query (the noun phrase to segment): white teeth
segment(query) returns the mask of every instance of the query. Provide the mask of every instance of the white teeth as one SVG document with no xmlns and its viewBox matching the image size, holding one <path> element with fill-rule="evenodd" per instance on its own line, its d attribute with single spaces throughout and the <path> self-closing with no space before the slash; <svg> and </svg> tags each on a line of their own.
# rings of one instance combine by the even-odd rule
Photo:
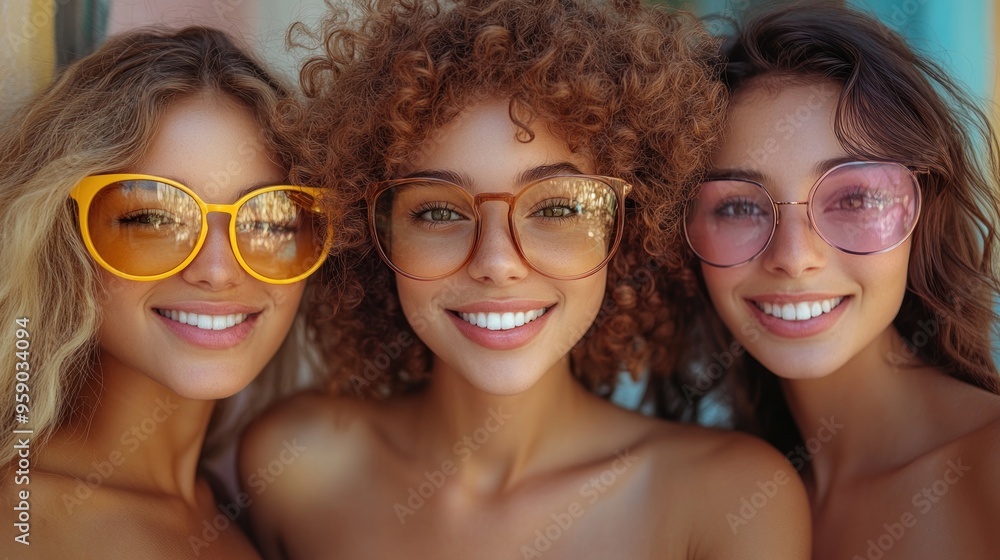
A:
<svg viewBox="0 0 1000 560">
<path fill-rule="evenodd" d="M 157 309 L 156 312 L 163 316 L 179 322 L 206 330 L 222 330 L 233 327 L 241 323 L 247 318 L 248 314 L 208 315 L 191 313 L 182 311 Z"/>
<path fill-rule="evenodd" d="M 501 314 L 491 312 L 487 314 L 487 324 L 486 328 L 489 330 L 500 330 L 502 322 L 501 319 Z"/>
<path fill-rule="evenodd" d="M 812 317 L 811 313 L 811 309 L 809 303 L 801 302 L 795 305 L 795 320 L 806 320 Z"/>
<path fill-rule="evenodd" d="M 515 318 L 515 313 L 504 313 L 500 315 L 501 330 L 508 330 L 514 328 L 516 323 Z"/>
<path fill-rule="evenodd" d="M 819 301 L 778 304 L 773 304 L 769 302 L 753 302 L 764 313 L 786 321 L 802 321 L 818 317 L 823 314 L 828 313 L 839 305 L 843 301 L 844 297 L 838 297 Z"/>
<path fill-rule="evenodd" d="M 784 320 L 790 321 L 795 320 L 796 313 L 795 310 L 795 306 L 792 304 L 786 304 L 781 307 L 781 313 L 780 317 Z"/>
<path fill-rule="evenodd" d="M 481 312 L 477 313 L 460 313 L 461 318 L 472 325 L 494 331 L 499 330 L 510 330 L 521 326 L 541 316 L 546 312 L 545 308 L 535 309 L 524 312 L 511 312 L 499 313 L 493 312 L 485 313 Z"/>
</svg>

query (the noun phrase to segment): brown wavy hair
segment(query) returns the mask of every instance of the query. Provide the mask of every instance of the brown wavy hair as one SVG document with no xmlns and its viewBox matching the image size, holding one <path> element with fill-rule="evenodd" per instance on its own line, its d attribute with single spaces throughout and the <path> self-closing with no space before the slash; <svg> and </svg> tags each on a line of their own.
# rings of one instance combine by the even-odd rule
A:
<svg viewBox="0 0 1000 560">
<path fill-rule="evenodd" d="M 796 4 L 751 17 L 727 44 L 724 78 L 731 92 L 763 78 L 777 84 L 832 81 L 843 87 L 836 106 L 834 130 L 844 150 L 860 160 L 896 161 L 926 170 L 918 175 L 924 203 L 913 236 L 905 295 L 894 325 L 920 362 L 937 367 L 951 376 L 994 393 L 1000 393 L 1000 379 L 994 358 L 998 329 L 997 305 L 1000 300 L 1000 269 L 998 265 L 998 228 L 1000 224 L 1000 169 L 997 138 L 985 114 L 940 67 L 914 53 L 900 36 L 872 17 L 845 7 Z M 735 371 L 744 391 L 743 425 L 760 433 L 782 448 L 790 448 L 800 440 L 776 377 L 749 355 L 735 358 Z M 695 297 L 703 311 L 701 328 L 715 346 L 704 353 L 717 355 L 735 341 L 712 308 L 703 281 Z M 688 259 L 693 272 L 701 269 L 692 253 Z"/>
<path fill-rule="evenodd" d="M 527 122 L 542 123 L 574 151 L 593 159 L 598 174 L 620 177 L 636 187 L 628 202 L 623 243 L 609 265 L 606 293 L 599 316 L 570 354 L 574 375 L 598 394 L 609 394 L 619 371 L 665 375 L 672 370 L 680 332 L 688 319 L 677 314 L 672 303 L 679 295 L 673 273 L 683 264 L 679 220 L 684 199 L 697 180 L 718 137 L 726 96 L 716 72 L 717 45 L 692 16 L 630 1 L 600 3 L 568 0 L 523 0 L 450 2 L 404 0 L 392 2 L 370 1 L 351 10 L 334 8 L 316 32 L 299 25 L 289 32 L 293 43 L 321 43 L 323 53 L 307 60 L 300 76 L 307 102 L 297 119 L 303 157 L 293 171 L 297 179 L 348 193 L 355 201 L 340 239 L 344 250 L 326 269 L 330 292 L 317 303 L 312 320 L 325 355 L 335 364 L 330 382 L 333 391 L 380 397 L 414 390 L 427 380 L 432 356 L 412 330 L 400 308 L 393 272 L 379 260 L 368 229 L 366 199 L 379 181 L 393 177 L 421 146 L 469 105 L 487 99 L 509 100 L 511 117 L 525 142 L 534 134 Z"/>
</svg>

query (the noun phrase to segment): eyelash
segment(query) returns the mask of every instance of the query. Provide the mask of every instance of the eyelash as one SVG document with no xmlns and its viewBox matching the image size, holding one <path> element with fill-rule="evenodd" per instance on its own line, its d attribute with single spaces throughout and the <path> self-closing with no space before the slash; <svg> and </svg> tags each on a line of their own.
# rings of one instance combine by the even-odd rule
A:
<svg viewBox="0 0 1000 560">
<path fill-rule="evenodd" d="M 127 213 L 117 219 L 117 223 L 125 225 L 136 225 L 144 227 L 158 227 L 162 225 L 168 225 L 174 223 L 174 216 L 168 212 L 156 209 L 139 209 Z M 155 217 L 163 220 L 161 223 L 153 224 L 140 221 L 142 217 Z"/>
</svg>

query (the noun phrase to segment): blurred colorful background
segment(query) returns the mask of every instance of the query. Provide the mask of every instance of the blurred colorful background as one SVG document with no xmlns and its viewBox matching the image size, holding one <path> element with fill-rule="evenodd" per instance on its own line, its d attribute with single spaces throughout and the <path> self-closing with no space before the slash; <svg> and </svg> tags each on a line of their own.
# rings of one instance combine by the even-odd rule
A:
<svg viewBox="0 0 1000 560">
<path fill-rule="evenodd" d="M 108 35 L 133 27 L 159 23 L 176 26 L 197 23 L 220 27 L 244 38 L 247 44 L 261 51 L 268 61 L 293 76 L 298 56 L 284 47 L 285 30 L 294 21 L 315 22 L 325 9 L 324 0 L 0 0 L 0 104 L 0 110 L 10 107 L 48 82 L 59 67 L 90 51 Z M 984 101 L 992 112 L 1000 99 L 996 85 L 996 65 L 1000 42 L 995 32 L 1000 25 L 1000 13 L 994 0 L 847 0 L 848 4 L 874 13 L 892 28 L 905 36 L 915 48 L 934 57 Z M 731 18 L 761 5 L 763 0 L 663 0 L 672 6 L 690 10 L 701 16 L 713 14 Z M 723 31 L 721 23 L 711 23 L 714 30 Z"/>
</svg>

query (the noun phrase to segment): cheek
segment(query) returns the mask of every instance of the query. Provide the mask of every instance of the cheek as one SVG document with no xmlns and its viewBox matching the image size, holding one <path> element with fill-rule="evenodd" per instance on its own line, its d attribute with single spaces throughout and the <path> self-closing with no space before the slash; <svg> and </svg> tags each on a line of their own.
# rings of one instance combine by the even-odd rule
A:
<svg viewBox="0 0 1000 560">
<path fill-rule="evenodd" d="M 577 308 L 581 319 L 589 326 L 599 314 L 601 310 L 606 304 L 607 272 L 605 268 L 591 276 L 583 279 L 568 282 L 562 290 L 571 304 Z M 606 305 L 614 304 L 613 299 Z"/>
<path fill-rule="evenodd" d="M 730 300 L 736 286 L 742 278 L 737 268 L 720 268 L 702 264 L 701 270 L 710 299 L 720 313 L 724 315 L 726 310 L 724 308 Z"/>
<path fill-rule="evenodd" d="M 100 286 L 96 295 L 100 312 L 100 323 L 98 331 L 99 347 L 116 354 L 122 351 L 126 351 L 139 345 L 139 333 L 144 332 L 142 327 L 147 319 L 144 315 L 146 311 L 145 305 L 146 295 L 160 281 L 146 282 L 137 282 L 123 279 L 102 270 Z"/>
<path fill-rule="evenodd" d="M 302 281 L 288 285 L 271 285 L 268 289 L 270 297 L 274 303 L 277 314 L 284 316 L 293 316 L 297 313 L 306 285 L 306 281 Z"/>
<path fill-rule="evenodd" d="M 397 293 L 402 311 L 415 334 L 422 339 L 426 334 L 433 316 L 431 312 L 435 298 L 438 290 L 436 286 L 439 281 L 418 281 L 397 275 L 396 279 Z"/>
<path fill-rule="evenodd" d="M 853 261 L 853 272 L 861 285 L 868 299 L 878 306 L 889 308 L 894 316 L 898 311 L 907 288 L 910 246 L 908 241 L 906 244 L 884 254 L 880 254 L 856 257 Z"/>
<path fill-rule="evenodd" d="M 144 315 L 147 311 L 145 304 L 149 293 L 164 281 L 139 282 L 123 279 L 103 270 L 99 272 L 100 280 L 96 299 L 100 310 L 100 330 L 102 335 L 116 333 L 123 335 L 135 334 L 135 327 L 129 327 L 142 321 Z"/>
<path fill-rule="evenodd" d="M 144 282 L 139 282 L 123 279 L 108 272 L 102 268 L 98 267 L 99 285 L 97 296 L 97 300 L 104 313 L 113 312 L 116 308 L 129 306 L 129 303 L 139 299 L 138 293 L 149 287 L 160 283 L 160 281 Z"/>
</svg>

